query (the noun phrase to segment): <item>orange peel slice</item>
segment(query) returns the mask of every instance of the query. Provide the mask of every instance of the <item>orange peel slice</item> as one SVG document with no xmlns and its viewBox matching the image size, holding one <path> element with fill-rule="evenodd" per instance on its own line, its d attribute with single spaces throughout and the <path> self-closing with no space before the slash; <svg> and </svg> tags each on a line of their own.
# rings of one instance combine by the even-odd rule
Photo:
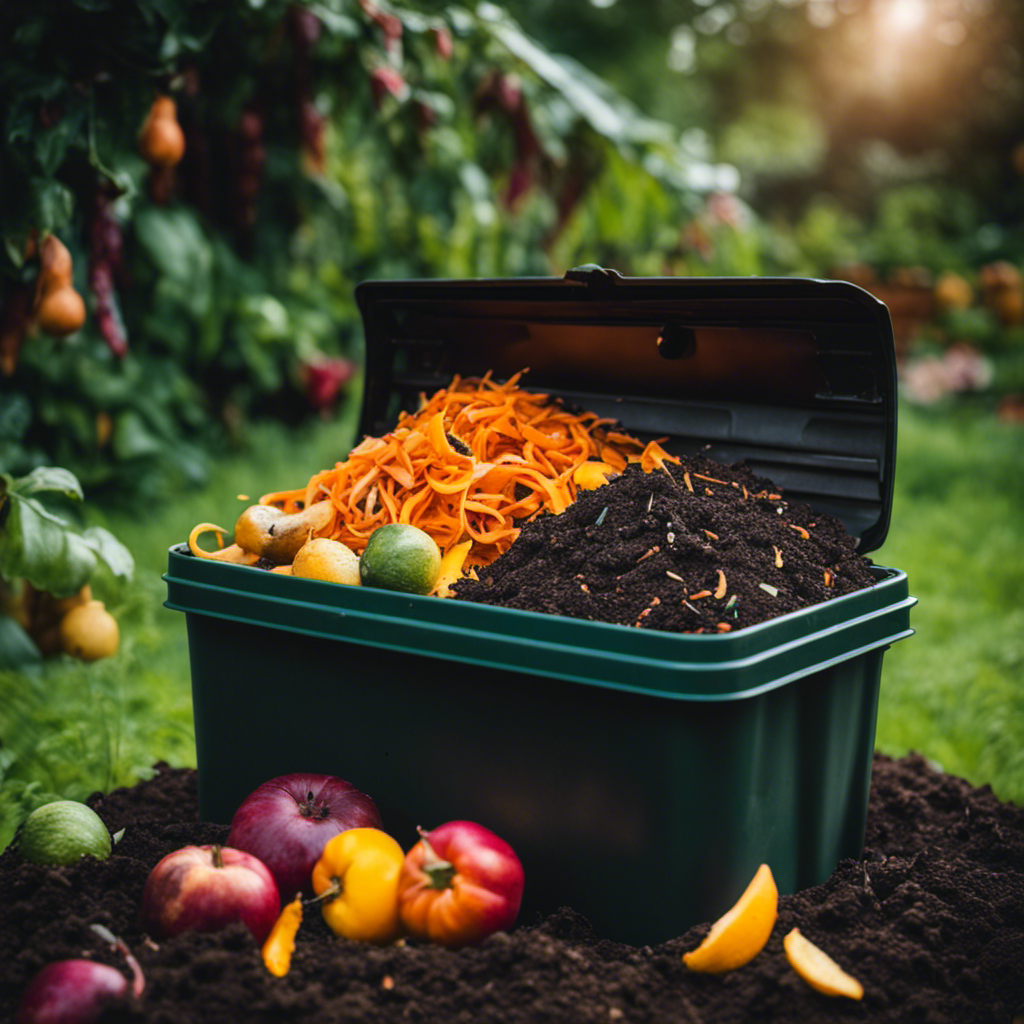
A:
<svg viewBox="0 0 1024 1024">
<path fill-rule="evenodd" d="M 577 487 L 586 490 L 595 489 L 608 483 L 610 478 L 619 475 L 618 470 L 604 461 L 585 461 L 573 471 L 573 480 Z"/>
<path fill-rule="evenodd" d="M 784 937 L 783 944 L 787 959 L 797 974 L 810 986 L 821 993 L 831 996 L 843 996 L 855 1000 L 862 999 L 864 992 L 862 984 L 844 971 L 825 953 L 801 934 L 798 928 L 794 928 Z"/>
<path fill-rule="evenodd" d="M 471 538 L 449 548 L 445 553 L 442 559 L 438 578 L 431 593 L 440 597 L 448 597 L 451 586 L 463 576 L 463 568 L 473 542 Z"/>
<path fill-rule="evenodd" d="M 698 948 L 683 955 L 683 961 L 690 970 L 707 973 L 722 973 L 744 965 L 754 958 L 766 945 L 777 918 L 778 890 L 769 866 L 762 864 L 747 887 L 734 906 L 713 924 L 708 934 Z"/>
<path fill-rule="evenodd" d="M 207 551 L 199 546 L 198 538 L 204 534 L 212 532 L 217 534 L 218 545 L 223 545 L 223 537 L 227 531 L 223 528 L 212 523 L 205 522 L 197 525 L 191 530 L 188 539 L 188 546 L 193 555 L 197 557 L 222 561 L 251 566 L 258 560 L 259 556 L 245 551 L 236 544 L 221 546 L 216 551 Z"/>
</svg>

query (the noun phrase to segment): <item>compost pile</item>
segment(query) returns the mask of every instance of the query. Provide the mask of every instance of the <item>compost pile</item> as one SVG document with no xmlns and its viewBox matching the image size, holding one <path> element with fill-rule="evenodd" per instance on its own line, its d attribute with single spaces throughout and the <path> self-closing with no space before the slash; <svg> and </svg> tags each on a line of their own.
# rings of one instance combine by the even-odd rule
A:
<svg viewBox="0 0 1024 1024">
<path fill-rule="evenodd" d="M 698 455 L 646 472 L 635 462 L 604 486 L 581 492 L 561 515 L 546 514 L 524 524 L 514 545 L 474 579 L 462 579 L 451 588 L 456 599 L 673 632 L 724 633 L 873 585 L 869 562 L 855 552 L 855 541 L 838 519 L 800 503 L 790 503 L 773 482 L 756 476 L 744 465 L 727 466 Z"/>
<path fill-rule="evenodd" d="M 108 861 L 85 858 L 72 867 L 50 868 L 26 864 L 9 848 L 0 858 L 0 1019 L 9 1020 L 29 978 L 47 962 L 84 955 L 118 964 L 88 929 L 101 922 L 125 938 L 144 970 L 148 984 L 140 1003 L 108 1009 L 102 1020 L 144 1022 L 302 1022 L 306 1024 L 394 1022 L 533 1024 L 544 1021 L 698 1024 L 757 1021 L 800 1022 L 855 1020 L 973 1024 L 1010 1024 L 1024 1008 L 1024 810 L 932 767 L 917 755 L 895 760 L 876 754 L 864 861 L 843 861 L 824 885 L 779 899 L 779 919 L 767 947 L 750 964 L 723 975 L 694 974 L 680 960 L 707 934 L 706 923 L 654 948 L 619 945 L 603 939 L 570 907 L 491 936 L 478 946 L 455 951 L 411 941 L 381 948 L 334 937 L 314 913 L 300 931 L 291 971 L 282 979 L 268 974 L 253 938 L 241 923 L 209 936 L 188 932 L 155 945 L 137 928 L 138 903 L 145 879 L 160 857 L 185 844 L 224 841 L 228 827 L 197 822 L 196 771 L 159 765 L 152 780 L 89 799 L 111 830 L 126 830 Z M 863 1002 L 828 997 L 811 990 L 787 965 L 781 937 L 796 926 L 865 986 Z"/>
</svg>

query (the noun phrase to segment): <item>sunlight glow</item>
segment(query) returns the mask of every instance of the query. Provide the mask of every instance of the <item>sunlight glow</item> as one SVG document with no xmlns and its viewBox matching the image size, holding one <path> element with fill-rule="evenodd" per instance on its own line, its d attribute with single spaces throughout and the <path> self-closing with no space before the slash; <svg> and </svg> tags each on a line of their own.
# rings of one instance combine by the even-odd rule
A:
<svg viewBox="0 0 1024 1024">
<path fill-rule="evenodd" d="M 928 14 L 928 5 L 926 0 L 890 0 L 889 5 L 882 11 L 882 17 L 887 28 L 895 34 L 910 34 L 923 26 Z"/>
</svg>

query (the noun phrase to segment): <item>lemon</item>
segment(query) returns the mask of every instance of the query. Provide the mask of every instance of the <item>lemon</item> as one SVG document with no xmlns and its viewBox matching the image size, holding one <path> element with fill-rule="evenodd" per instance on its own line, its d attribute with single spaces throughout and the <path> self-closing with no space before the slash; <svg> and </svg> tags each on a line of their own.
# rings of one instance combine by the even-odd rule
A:
<svg viewBox="0 0 1024 1024">
<path fill-rule="evenodd" d="M 379 527 L 371 534 L 360 560 L 360 574 L 363 585 L 408 593 L 427 594 L 432 590 L 440 574 L 441 556 L 436 543 L 427 533 L 409 524 L 393 523 Z"/>
<path fill-rule="evenodd" d="M 768 864 L 762 864 L 747 888 L 733 907 L 713 924 L 707 936 L 697 949 L 683 955 L 683 961 L 691 970 L 710 973 L 720 973 L 742 966 L 754 958 L 766 945 L 776 921 L 777 913 L 778 891 Z"/>
<path fill-rule="evenodd" d="M 312 538 L 305 543 L 296 554 L 291 567 L 292 575 L 299 577 L 315 579 L 350 585 L 360 585 L 360 575 L 359 558 L 348 546 L 339 541 L 327 538 Z"/>
<path fill-rule="evenodd" d="M 109 831 L 99 816 L 86 804 L 70 800 L 59 800 L 41 806 L 32 812 L 24 822 L 18 838 L 18 849 L 24 859 L 38 864 L 61 865 L 73 863 L 83 856 L 91 855 L 103 860 L 110 855 L 112 846 Z"/>
</svg>

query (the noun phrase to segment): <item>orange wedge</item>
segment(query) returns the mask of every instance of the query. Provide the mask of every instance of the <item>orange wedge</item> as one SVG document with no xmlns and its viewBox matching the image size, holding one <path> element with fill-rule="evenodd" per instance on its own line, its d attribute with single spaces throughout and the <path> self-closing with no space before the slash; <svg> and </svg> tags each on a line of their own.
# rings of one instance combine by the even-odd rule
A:
<svg viewBox="0 0 1024 1024">
<path fill-rule="evenodd" d="M 437 596 L 446 597 L 452 585 L 462 577 L 465 560 L 473 543 L 472 539 L 459 543 L 449 548 L 442 558 L 438 578 L 431 593 Z"/>
<path fill-rule="evenodd" d="M 707 936 L 698 948 L 683 955 L 683 962 L 695 972 L 720 973 L 742 966 L 754 958 L 766 945 L 777 917 L 778 891 L 771 871 L 767 864 L 762 864 L 747 888 L 733 907 L 713 924 Z"/>
<path fill-rule="evenodd" d="M 578 488 L 589 490 L 595 489 L 608 483 L 610 478 L 619 475 L 617 470 L 608 463 L 601 461 L 585 461 L 573 472 L 573 479 Z"/>
<path fill-rule="evenodd" d="M 861 983 L 846 973 L 829 957 L 794 928 L 784 937 L 784 948 L 789 963 L 800 977 L 812 987 L 821 993 L 832 996 L 843 996 L 856 1000 L 862 999 L 864 992 Z"/>
</svg>

